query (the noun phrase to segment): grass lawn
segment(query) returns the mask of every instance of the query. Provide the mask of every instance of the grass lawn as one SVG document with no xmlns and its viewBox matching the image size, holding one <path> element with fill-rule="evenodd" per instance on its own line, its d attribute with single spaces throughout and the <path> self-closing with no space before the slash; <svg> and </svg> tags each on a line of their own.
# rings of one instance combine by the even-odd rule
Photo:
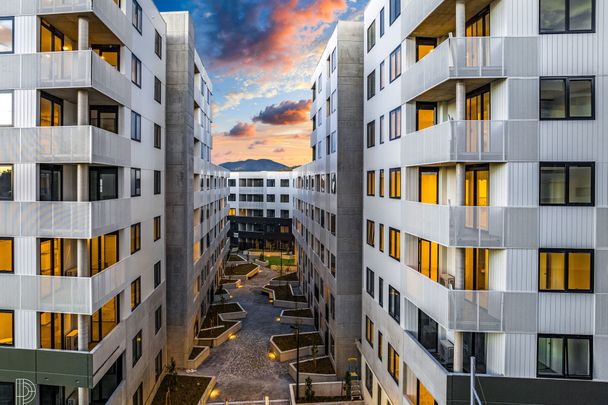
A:
<svg viewBox="0 0 608 405">
<path fill-rule="evenodd" d="M 198 404 L 205 391 L 211 382 L 211 378 L 207 377 L 183 376 L 179 375 L 175 377 L 177 381 L 176 387 L 172 391 L 170 395 L 170 400 L 172 404 L 194 405 Z M 166 401 L 166 395 L 168 388 L 168 381 L 169 377 L 165 376 L 152 402 L 152 405 L 165 405 Z"/>
<path fill-rule="evenodd" d="M 281 351 L 291 350 L 297 348 L 297 341 L 295 333 L 290 335 L 276 336 L 273 339 L 274 342 Z M 312 345 L 315 344 L 318 346 L 322 346 L 323 343 L 321 339 L 321 335 L 317 332 L 312 332 L 310 333 L 300 333 L 300 347 L 314 346 Z"/>
<path fill-rule="evenodd" d="M 252 264 L 243 264 L 233 267 L 227 268 L 224 270 L 224 274 L 228 276 L 242 276 L 247 274 L 259 266 Z"/>
<path fill-rule="evenodd" d="M 280 256 L 266 256 L 264 260 L 269 262 L 269 265 L 273 265 L 280 266 L 281 262 L 281 260 Z M 294 265 L 296 264 L 295 259 L 288 259 L 284 257 L 282 261 L 284 267 L 285 266 L 289 266 Z"/>
</svg>

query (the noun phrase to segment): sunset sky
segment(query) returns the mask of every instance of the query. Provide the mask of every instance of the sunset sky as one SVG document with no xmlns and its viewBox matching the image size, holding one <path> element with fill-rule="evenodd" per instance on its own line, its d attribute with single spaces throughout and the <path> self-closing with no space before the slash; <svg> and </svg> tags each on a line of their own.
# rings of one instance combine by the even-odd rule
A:
<svg viewBox="0 0 608 405">
<path fill-rule="evenodd" d="M 161 11 L 189 10 L 195 20 L 198 50 L 212 78 L 214 90 L 213 162 L 217 164 L 236 160 L 268 158 L 290 166 L 302 164 L 310 160 L 309 136 L 311 125 L 308 117 L 310 102 L 310 78 L 327 39 L 334 28 L 336 19 L 360 19 L 366 0 L 154 0 Z"/>
</svg>

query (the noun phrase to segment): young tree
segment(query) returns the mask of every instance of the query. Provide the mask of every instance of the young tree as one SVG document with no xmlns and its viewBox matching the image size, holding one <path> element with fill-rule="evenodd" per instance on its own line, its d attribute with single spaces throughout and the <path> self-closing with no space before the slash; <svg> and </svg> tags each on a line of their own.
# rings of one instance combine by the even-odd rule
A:
<svg viewBox="0 0 608 405">
<path fill-rule="evenodd" d="M 175 358 L 171 358 L 170 363 L 165 366 L 167 374 L 166 376 L 167 380 L 167 391 L 165 401 L 165 405 L 171 405 L 171 393 L 177 389 L 177 378 L 176 363 L 174 359 Z"/>
</svg>

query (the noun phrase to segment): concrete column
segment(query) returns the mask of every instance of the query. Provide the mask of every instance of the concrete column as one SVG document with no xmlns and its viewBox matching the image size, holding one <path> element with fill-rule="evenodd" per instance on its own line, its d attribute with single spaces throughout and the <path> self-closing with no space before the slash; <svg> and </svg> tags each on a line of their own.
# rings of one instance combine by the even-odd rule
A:
<svg viewBox="0 0 608 405">
<path fill-rule="evenodd" d="M 454 343 L 453 366 L 453 372 L 463 372 L 463 332 L 458 332 L 454 331 Z"/>
<path fill-rule="evenodd" d="M 86 277 L 90 276 L 90 270 L 87 240 L 83 239 L 77 239 L 77 267 L 78 277 Z M 80 163 L 77 167 L 77 198 L 78 202 L 84 202 L 88 201 L 88 166 Z M 85 315 L 78 315 L 78 349 L 81 351 L 88 351 L 89 337 L 89 316 Z M 79 389 L 79 400 L 82 394 L 88 396 L 88 389 Z M 79 402 L 79 404 L 88 404 L 88 399 L 87 402 Z"/>
<path fill-rule="evenodd" d="M 456 37 L 462 37 L 466 36 L 466 17 L 465 0 L 456 0 L 455 11 L 455 15 Z"/>
<path fill-rule="evenodd" d="M 83 16 L 78 16 L 78 50 L 89 50 L 89 22 L 88 18 Z"/>
<path fill-rule="evenodd" d="M 455 289 L 462 290 L 465 286 L 465 249 L 461 248 L 456 248 L 455 263 Z M 465 206 L 465 182 L 466 168 L 463 163 L 458 163 L 456 166 L 456 197 L 455 206 Z"/>
<path fill-rule="evenodd" d="M 89 403 L 89 389 L 85 387 L 79 387 L 78 390 L 78 405 L 88 405 Z"/>
<path fill-rule="evenodd" d="M 89 95 L 88 90 L 84 89 L 79 89 L 77 95 L 77 125 L 82 126 L 89 125 Z"/>
</svg>

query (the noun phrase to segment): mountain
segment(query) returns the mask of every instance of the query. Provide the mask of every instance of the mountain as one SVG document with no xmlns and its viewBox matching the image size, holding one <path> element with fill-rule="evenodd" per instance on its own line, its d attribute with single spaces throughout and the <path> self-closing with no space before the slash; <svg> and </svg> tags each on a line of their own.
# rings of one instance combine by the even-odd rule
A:
<svg viewBox="0 0 608 405">
<path fill-rule="evenodd" d="M 226 162 L 219 165 L 231 171 L 282 171 L 290 168 L 282 164 L 269 159 L 261 159 L 257 160 L 251 159 L 246 160 L 233 162 Z"/>
</svg>

